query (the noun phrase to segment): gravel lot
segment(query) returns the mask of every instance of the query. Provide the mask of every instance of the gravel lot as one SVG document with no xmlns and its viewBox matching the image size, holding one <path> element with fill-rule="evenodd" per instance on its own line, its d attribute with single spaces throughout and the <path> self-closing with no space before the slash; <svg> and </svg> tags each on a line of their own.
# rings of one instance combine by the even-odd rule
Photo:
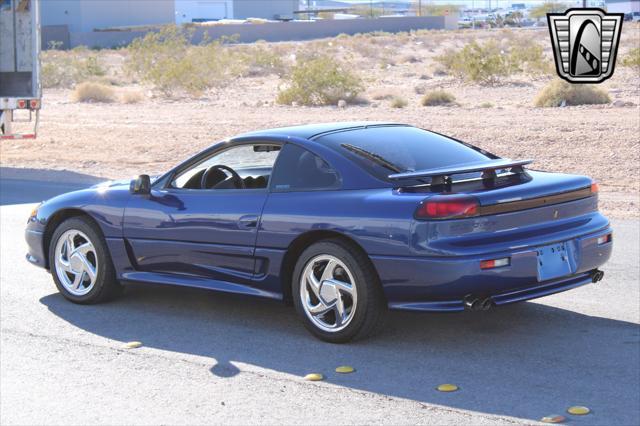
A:
<svg viewBox="0 0 640 426">
<path fill-rule="evenodd" d="M 380 67 L 374 62 L 364 71 L 367 105 L 346 107 L 296 107 L 275 105 L 274 100 L 282 80 L 275 76 L 241 78 L 214 93 L 208 93 L 199 99 L 165 99 L 138 85 L 116 88 L 120 90 L 143 90 L 149 95 L 139 104 L 83 104 L 70 101 L 70 89 L 46 89 L 39 138 L 34 141 L 3 141 L 0 145 L 0 163 L 5 167 L 65 170 L 93 176 L 113 178 L 165 171 L 183 159 L 219 140 L 245 131 L 313 122 L 371 120 L 407 123 L 454 136 L 505 157 L 536 159 L 535 168 L 589 175 L 601 183 L 601 206 L 608 215 L 619 218 L 638 218 L 640 214 L 640 76 L 636 69 L 618 66 L 613 78 L 602 84 L 614 100 L 634 105 L 623 107 L 608 105 L 558 108 L 534 108 L 533 99 L 549 78 L 533 80 L 522 77 L 509 79 L 496 86 L 463 84 L 451 77 L 435 75 L 433 57 L 452 47 L 459 47 L 475 35 L 479 38 L 502 37 L 500 31 L 461 32 L 453 38 L 445 33 L 433 33 L 439 41 L 429 48 L 407 45 L 393 48 L 397 58 L 412 53 L 418 61 Z M 460 107 L 421 107 L 416 87 L 422 91 L 443 88 L 455 95 Z M 640 43 L 640 26 L 625 23 L 621 44 L 621 55 Z M 111 64 L 112 72 L 122 72 L 123 53 L 103 51 L 104 61 Z M 393 94 L 406 98 L 410 105 L 403 109 L 391 108 L 389 100 L 372 100 L 381 94 Z M 549 44 L 547 29 L 525 30 L 545 46 Z M 492 108 L 480 108 L 486 102 L 493 104 Z M 431 76 L 426 81 L 419 78 L 424 74 Z"/>
</svg>

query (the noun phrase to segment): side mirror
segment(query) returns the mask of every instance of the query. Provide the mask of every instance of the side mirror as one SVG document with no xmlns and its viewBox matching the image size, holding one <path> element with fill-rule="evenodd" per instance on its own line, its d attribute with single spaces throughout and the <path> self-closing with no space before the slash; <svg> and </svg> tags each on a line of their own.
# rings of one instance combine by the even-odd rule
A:
<svg viewBox="0 0 640 426">
<path fill-rule="evenodd" d="M 151 191 L 151 183 L 149 175 L 144 174 L 137 176 L 137 178 L 132 180 L 130 186 L 130 192 L 133 194 L 149 195 Z"/>
</svg>

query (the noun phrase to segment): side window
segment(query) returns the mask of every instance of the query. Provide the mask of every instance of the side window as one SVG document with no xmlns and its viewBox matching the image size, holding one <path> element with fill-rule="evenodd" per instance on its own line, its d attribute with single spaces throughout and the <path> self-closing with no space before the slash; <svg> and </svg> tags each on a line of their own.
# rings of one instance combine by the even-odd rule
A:
<svg viewBox="0 0 640 426">
<path fill-rule="evenodd" d="M 324 189 L 338 189 L 342 183 L 339 175 L 328 163 L 318 156 L 296 145 L 288 143 L 284 146 L 278 158 L 273 174 L 271 187 L 273 191 L 278 192 L 311 190 Z"/>
<path fill-rule="evenodd" d="M 280 150 L 281 145 L 255 144 L 237 146 L 215 153 L 178 174 L 171 183 L 171 187 L 182 189 L 262 189 L 267 188 L 271 175 L 272 169 Z"/>
</svg>

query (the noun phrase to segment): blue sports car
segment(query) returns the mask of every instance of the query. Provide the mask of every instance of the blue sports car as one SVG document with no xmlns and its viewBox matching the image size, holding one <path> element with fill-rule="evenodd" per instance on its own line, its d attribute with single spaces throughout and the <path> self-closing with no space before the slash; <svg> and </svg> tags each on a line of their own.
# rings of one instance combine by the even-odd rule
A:
<svg viewBox="0 0 640 426">
<path fill-rule="evenodd" d="M 50 270 L 58 290 L 71 302 L 87 304 L 105 301 L 119 294 L 124 282 L 142 282 L 194 287 L 265 297 L 293 303 L 304 325 L 317 337 L 334 343 L 365 337 L 377 328 L 388 309 L 449 312 L 467 309 L 480 310 L 560 292 L 600 280 L 604 274 L 598 268 L 610 258 L 613 232 L 607 219 L 598 210 L 598 185 L 587 177 L 535 171 L 525 167 L 532 161 L 505 159 L 455 139 L 407 125 L 365 122 L 309 125 L 251 132 L 218 143 L 155 179 L 143 174 L 131 182 L 110 182 L 58 196 L 40 204 L 30 215 L 26 231 L 29 262 Z"/>
</svg>

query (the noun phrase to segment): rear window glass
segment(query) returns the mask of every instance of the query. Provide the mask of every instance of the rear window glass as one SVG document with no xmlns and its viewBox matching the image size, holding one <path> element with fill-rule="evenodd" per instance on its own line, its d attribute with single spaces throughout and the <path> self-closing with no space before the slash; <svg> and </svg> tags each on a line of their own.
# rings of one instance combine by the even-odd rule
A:
<svg viewBox="0 0 640 426">
<path fill-rule="evenodd" d="M 373 174 L 384 179 L 390 174 L 397 172 L 417 171 L 485 161 L 496 157 L 486 152 L 446 137 L 413 127 L 393 126 L 369 128 L 335 133 L 320 137 L 319 140 L 340 151 L 362 165 Z"/>
</svg>

